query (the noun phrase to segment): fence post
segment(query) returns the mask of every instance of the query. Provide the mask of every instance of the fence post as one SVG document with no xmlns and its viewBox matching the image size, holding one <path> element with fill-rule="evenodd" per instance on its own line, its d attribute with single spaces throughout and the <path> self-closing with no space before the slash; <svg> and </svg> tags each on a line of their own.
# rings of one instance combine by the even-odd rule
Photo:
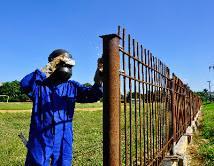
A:
<svg viewBox="0 0 214 166">
<path fill-rule="evenodd" d="M 173 128 L 172 126 L 173 132 L 173 145 L 172 152 L 175 156 L 175 152 L 176 136 L 176 117 L 175 108 L 176 104 L 175 97 L 175 90 L 176 92 L 175 85 L 175 77 L 174 72 L 172 75 L 171 84 L 172 104 L 172 114 L 173 114 L 172 118 L 173 116 L 172 120 L 173 124 L 172 122 Z"/>
<path fill-rule="evenodd" d="M 109 34 L 111 35 L 105 35 L 100 37 L 103 39 L 103 51 L 104 69 L 103 92 L 103 165 L 106 166 L 119 166 L 120 164 L 120 125 L 120 111 L 119 113 L 120 105 L 120 90 L 119 92 L 120 86 L 120 78 L 119 74 L 120 66 L 120 61 L 119 48 L 120 38 L 118 35 L 114 34 Z"/>
<path fill-rule="evenodd" d="M 183 109 L 184 123 L 185 123 L 183 128 L 183 132 L 185 133 L 187 125 L 187 117 L 186 119 L 187 115 L 186 102 L 186 86 L 187 85 L 183 84 L 183 94 L 184 98 L 183 96 L 184 100 L 184 109 Z"/>
</svg>

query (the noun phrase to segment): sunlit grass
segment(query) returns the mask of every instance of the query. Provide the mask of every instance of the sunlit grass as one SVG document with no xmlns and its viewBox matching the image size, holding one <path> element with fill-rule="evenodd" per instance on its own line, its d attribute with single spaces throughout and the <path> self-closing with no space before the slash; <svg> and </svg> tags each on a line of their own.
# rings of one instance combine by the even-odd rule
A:
<svg viewBox="0 0 214 166">
<path fill-rule="evenodd" d="M 0 110 L 31 110 L 32 108 L 32 102 L 7 102 L 9 103 L 4 102 L 0 102 Z M 99 102 L 95 103 L 76 103 L 76 109 L 89 108 L 102 108 L 102 102 Z"/>
<path fill-rule="evenodd" d="M 79 166 L 80 165 L 102 165 L 102 111 L 76 111 L 74 117 L 74 154 L 73 165 Z M 24 165 L 25 158 L 26 154 L 26 149 L 17 135 L 22 131 L 28 138 L 28 133 L 31 113 L 0 113 L 0 165 L 3 166 Z"/>
<path fill-rule="evenodd" d="M 204 157 L 205 161 L 205 165 L 209 166 L 213 166 L 214 164 L 214 103 L 210 104 L 208 104 L 204 106 L 202 111 L 204 115 L 203 117 L 202 130 L 202 135 L 206 140 L 207 138 L 207 143 L 200 145 L 199 149 L 199 153 Z"/>
</svg>

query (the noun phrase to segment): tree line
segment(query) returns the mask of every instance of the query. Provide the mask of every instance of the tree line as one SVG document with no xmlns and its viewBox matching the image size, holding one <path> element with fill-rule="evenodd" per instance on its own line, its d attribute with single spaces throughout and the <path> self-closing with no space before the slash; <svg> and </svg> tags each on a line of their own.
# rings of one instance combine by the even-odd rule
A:
<svg viewBox="0 0 214 166">
<path fill-rule="evenodd" d="M 2 83 L 2 85 L 0 87 L 0 95 L 5 95 L 9 96 L 9 102 L 23 102 L 30 101 L 30 98 L 21 90 L 20 85 L 20 81 L 16 80 L 11 82 L 6 82 Z M 7 101 L 7 97 L 5 96 L 0 96 L 0 102 L 5 102 Z M 86 83 L 83 85 L 87 86 L 91 86 L 91 84 L 90 83 Z"/>
<path fill-rule="evenodd" d="M 19 81 L 15 80 L 16 81 L 8 82 L 4 82 L 0 87 L 0 95 L 8 95 L 9 97 L 9 102 L 21 102 L 30 101 L 30 98 L 21 90 Z M 133 93 L 128 92 L 126 96 L 126 100 L 129 101 L 130 99 L 139 98 L 143 98 L 148 101 L 145 102 L 158 101 L 158 103 L 161 99 L 161 97 L 163 97 L 167 95 L 166 92 L 162 91 L 163 92 L 148 92 L 145 94 L 144 95 L 139 93 L 131 92 Z M 203 102 L 205 102 L 214 101 L 214 97 L 213 95 L 211 96 L 206 88 L 203 91 L 199 92 L 194 92 L 199 96 L 200 96 Z M 0 97 L 0 102 L 4 102 L 7 101 L 7 97 L 1 96 Z M 87 86 L 91 86 L 91 84 L 90 83 L 86 83 L 83 85 Z M 124 100 L 124 95 L 121 95 L 121 99 Z"/>
<path fill-rule="evenodd" d="M 200 97 L 204 103 L 213 102 L 214 100 L 214 94 L 209 92 L 208 93 L 208 89 L 205 89 L 201 92 L 195 92 L 199 97 L 200 95 Z"/>
<path fill-rule="evenodd" d="M 9 82 L 4 82 L 0 88 L 0 95 L 8 95 L 9 97 L 9 101 L 12 102 L 21 102 L 30 100 L 28 96 L 21 90 L 20 86 L 20 82 L 16 80 L 15 81 Z M 8 99 L 6 97 L 2 96 L 0 98 L 0 102 L 4 102 Z"/>
<path fill-rule="evenodd" d="M 126 101 L 129 102 L 131 100 L 138 99 L 136 100 L 140 99 L 144 99 L 145 102 L 160 102 L 164 99 L 168 99 L 170 94 L 167 93 L 167 91 L 157 91 L 153 92 L 147 91 L 146 93 L 142 94 L 143 93 L 133 92 L 128 92 L 126 96 Z M 213 102 L 214 100 L 214 93 L 212 94 L 209 93 L 207 89 L 202 90 L 204 91 L 194 92 L 194 93 L 200 97 L 203 103 L 204 101 L 204 103 Z M 123 103 L 125 98 L 124 95 L 121 95 L 121 100 Z"/>
</svg>

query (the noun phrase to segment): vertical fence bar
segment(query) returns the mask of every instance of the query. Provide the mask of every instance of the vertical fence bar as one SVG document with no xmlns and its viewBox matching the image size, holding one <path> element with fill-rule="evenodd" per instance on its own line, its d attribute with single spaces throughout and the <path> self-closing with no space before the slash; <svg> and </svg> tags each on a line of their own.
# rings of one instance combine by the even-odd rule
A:
<svg viewBox="0 0 214 166">
<path fill-rule="evenodd" d="M 143 159 L 144 166 L 146 165 L 146 126 L 145 128 L 146 122 L 146 118 L 145 114 L 146 116 L 145 111 L 146 111 L 145 106 L 145 99 L 146 101 L 145 92 L 145 85 L 143 81 L 142 86 L 142 99 L 143 97 L 142 102 L 143 106 L 142 111 L 143 115 L 142 113 L 143 117 L 143 155 L 144 161 Z M 143 46 L 141 44 L 141 62 L 145 62 L 144 59 L 144 57 L 145 55 Z M 145 81 L 145 74 L 144 67 L 145 66 L 141 65 L 142 70 L 141 71 L 142 76 L 142 80 Z"/>
<path fill-rule="evenodd" d="M 119 113 L 120 105 L 120 91 L 119 93 L 120 85 L 120 76 L 119 78 L 120 63 L 119 48 L 120 38 L 118 35 L 114 34 L 109 34 L 111 35 L 105 35 L 100 37 L 103 39 L 103 48 L 104 70 L 104 76 L 103 93 L 104 91 L 103 100 L 103 165 L 106 166 L 118 166 L 120 165 L 119 160 L 120 162 L 120 138 L 119 134 L 120 126 L 119 128 L 120 117 Z"/>
<path fill-rule="evenodd" d="M 127 122 L 127 103 L 126 105 L 127 100 L 126 83 L 126 77 L 123 77 L 124 85 L 123 89 L 124 87 L 124 118 L 125 134 L 124 132 L 125 136 L 125 164 L 128 165 L 128 143 L 127 132 L 128 134 L 127 129 L 127 125 L 128 127 Z M 125 29 L 123 29 L 122 38 L 122 47 L 124 51 L 125 49 L 125 35 L 126 37 Z M 122 56 L 123 60 L 123 71 L 125 75 L 126 72 L 126 62 L 125 55 L 123 52 Z"/>
<path fill-rule="evenodd" d="M 136 164 L 137 160 L 137 150 L 138 146 L 137 139 L 137 89 L 136 85 L 137 87 L 136 74 L 136 60 L 133 60 L 134 73 L 133 77 L 134 75 L 134 107 L 133 105 L 134 109 L 134 130 L 135 146 L 135 161 L 134 161 Z M 133 57 L 136 58 L 136 44 L 134 38 L 132 41 L 133 55 Z"/>
<path fill-rule="evenodd" d="M 155 56 L 154 69 L 155 69 L 154 76 L 154 81 L 156 86 L 155 87 L 155 111 L 154 109 L 155 113 L 155 134 L 156 132 L 155 139 L 155 144 L 156 142 L 155 151 L 156 155 L 158 152 L 158 114 L 157 116 L 158 112 L 158 104 L 159 100 L 158 102 L 159 98 L 158 93 L 158 89 L 157 85 L 158 87 L 158 82 L 157 77 L 158 75 L 157 70 L 158 72 L 157 65 L 157 59 Z M 156 165 L 158 165 L 158 160 L 157 158 Z"/>
<path fill-rule="evenodd" d="M 146 98 L 146 102 L 145 106 L 146 106 L 145 112 L 146 122 L 146 134 L 145 132 L 146 136 L 146 162 L 150 161 L 149 160 L 149 127 L 148 112 L 149 112 L 148 105 L 148 99 L 149 101 L 148 92 L 148 67 L 146 67 L 145 70 L 145 79 L 146 85 L 145 89 L 146 88 L 145 92 Z M 144 57 L 145 59 L 145 64 L 149 64 L 147 62 L 147 51 L 145 48 L 145 55 L 144 53 L 145 57 Z"/>
<path fill-rule="evenodd" d="M 122 132 L 121 129 L 122 128 L 121 125 L 121 104 L 123 99 L 122 98 L 123 92 L 122 94 L 121 89 L 122 91 L 121 86 L 119 86 L 119 90 L 120 94 L 118 95 L 120 95 L 119 106 L 120 110 L 119 108 L 119 148 L 120 146 L 119 152 L 120 156 L 119 157 L 120 161 L 119 162 L 121 166 L 122 164 L 122 157 L 121 159 L 122 155 L 121 157 L 122 152 L 122 148 L 121 143 L 122 142 L 121 139 Z M 118 26 L 118 30 L 117 34 L 120 38 L 122 41 L 122 43 L 124 42 L 123 39 L 124 39 L 123 37 L 121 38 L 121 32 L 120 34 L 121 28 L 122 27 Z M 122 63 L 122 67 L 124 65 L 123 56 L 122 58 L 122 62 L 120 62 L 120 66 Z M 120 48 L 121 48 L 120 44 L 119 47 Z M 120 52 L 119 55 L 120 57 Z M 122 80 L 121 82 L 123 82 Z"/>
<path fill-rule="evenodd" d="M 172 108 L 172 125 L 173 133 L 172 131 L 173 139 L 173 150 L 172 148 L 173 154 L 175 154 L 175 150 L 174 147 L 176 143 L 176 120 L 175 105 L 175 80 L 174 73 L 173 73 L 171 81 L 171 90 L 172 88 L 171 93 L 171 98 L 172 104 L 171 102 Z"/>
<path fill-rule="evenodd" d="M 139 129 L 140 134 L 139 138 L 140 142 L 140 165 L 142 165 L 142 124 L 143 126 L 142 121 L 142 111 L 143 111 L 141 107 L 142 94 L 141 93 L 141 84 L 142 83 L 138 82 L 138 88 L 139 92 L 138 97 L 139 101 L 138 105 L 139 103 L 139 117 L 140 121 L 139 119 L 140 123 L 139 121 L 140 125 L 140 131 Z M 137 44 L 137 57 L 139 61 L 138 61 L 138 80 L 142 80 L 140 74 L 141 69 L 140 66 L 141 65 L 140 62 L 139 63 L 140 59 L 140 47 L 138 41 Z"/>
<path fill-rule="evenodd" d="M 131 166 L 132 164 L 132 80 L 133 79 L 129 78 L 129 86 L 128 84 L 129 88 L 129 132 L 130 136 L 129 141 L 129 160 Z M 132 64 L 131 66 L 131 58 L 129 55 L 128 60 L 128 70 L 129 68 L 128 73 L 130 77 L 132 72 L 131 68 Z M 131 37 L 132 36 L 128 35 L 128 53 L 131 54 Z"/>
<path fill-rule="evenodd" d="M 154 125 L 155 126 L 154 124 L 155 120 L 154 121 L 155 116 L 154 111 L 154 65 L 153 67 L 154 63 L 154 57 L 152 56 L 152 52 L 150 55 L 151 74 L 151 85 L 152 83 L 151 89 L 151 93 L 150 91 L 151 95 L 151 107 L 152 111 L 151 109 L 152 116 L 151 114 L 152 127 L 151 125 L 152 129 L 152 138 L 149 139 L 152 139 L 152 155 L 154 159 L 155 153 L 155 148 L 154 150 L 155 144 L 155 136 L 154 131 L 155 133 L 154 127 L 155 129 Z"/>
<path fill-rule="evenodd" d="M 163 65 L 161 61 L 160 62 L 160 88 L 161 86 L 160 91 L 160 102 L 161 100 L 160 104 L 161 102 L 160 111 L 160 147 L 162 150 L 163 146 Z M 162 154 L 161 157 L 162 159 Z"/>
</svg>

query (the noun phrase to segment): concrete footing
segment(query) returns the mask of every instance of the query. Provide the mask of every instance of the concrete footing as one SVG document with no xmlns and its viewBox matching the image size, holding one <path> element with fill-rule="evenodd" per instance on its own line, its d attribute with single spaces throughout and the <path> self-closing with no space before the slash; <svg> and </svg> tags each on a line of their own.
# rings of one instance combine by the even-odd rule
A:
<svg viewBox="0 0 214 166">
<path fill-rule="evenodd" d="M 186 131 L 186 132 L 173 147 L 173 154 L 175 155 L 167 156 L 165 157 L 161 165 L 162 166 L 190 166 L 188 154 L 187 156 L 187 147 L 190 142 L 191 144 L 193 133 L 196 132 L 197 128 L 199 125 L 198 118 L 201 113 L 201 111 L 199 111 L 194 119 L 191 123 L 191 126 L 188 127 Z"/>
</svg>

